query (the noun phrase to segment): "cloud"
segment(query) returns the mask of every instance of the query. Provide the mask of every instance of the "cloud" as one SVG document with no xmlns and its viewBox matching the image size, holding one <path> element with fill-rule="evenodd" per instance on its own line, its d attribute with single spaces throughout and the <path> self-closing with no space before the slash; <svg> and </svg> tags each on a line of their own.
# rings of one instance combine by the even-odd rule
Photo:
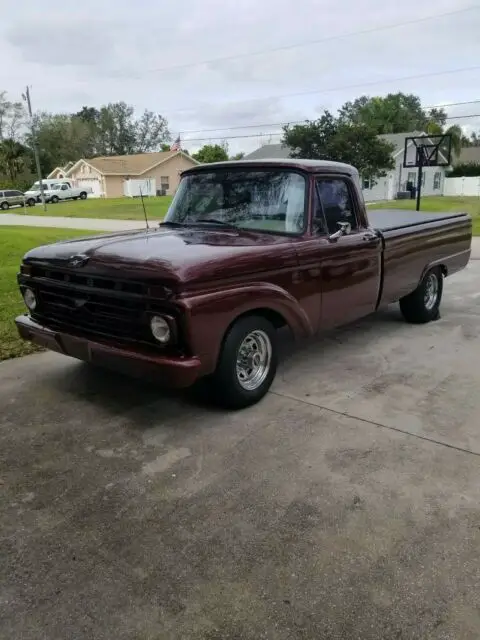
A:
<svg viewBox="0 0 480 640">
<path fill-rule="evenodd" d="M 260 144 L 260 132 L 274 135 L 280 128 L 276 126 L 226 131 L 221 128 L 316 118 L 325 108 L 332 110 L 362 94 L 376 95 L 399 90 L 418 94 L 425 105 L 476 99 L 480 72 L 471 71 L 396 81 L 401 76 L 414 76 L 475 65 L 479 54 L 480 9 L 405 26 L 385 27 L 467 7 L 471 0 L 427 0 L 419 1 L 337 0 L 222 0 L 182 0 L 182 4 L 145 0 L 137 7 L 114 0 L 65 0 L 53 10 L 39 10 L 35 0 L 3 0 L 2 11 L 10 19 L 0 24 L 0 58 L 10 62 L 0 68 L 0 90 L 6 90 L 15 100 L 27 84 L 31 84 L 34 108 L 53 111 L 75 111 L 85 104 L 95 106 L 122 99 L 140 111 L 147 108 L 166 115 L 172 132 L 219 128 L 216 132 L 206 132 L 213 142 L 231 134 L 230 147 L 238 149 Z M 473 123 L 466 119 L 459 122 L 469 126 Z M 197 133 L 188 136 L 204 137 Z"/>
</svg>

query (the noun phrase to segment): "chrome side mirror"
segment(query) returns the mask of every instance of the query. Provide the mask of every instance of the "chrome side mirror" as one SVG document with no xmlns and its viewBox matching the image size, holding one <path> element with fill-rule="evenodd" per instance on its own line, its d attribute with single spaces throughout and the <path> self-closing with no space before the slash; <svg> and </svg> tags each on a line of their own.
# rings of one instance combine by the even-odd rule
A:
<svg viewBox="0 0 480 640">
<path fill-rule="evenodd" d="M 334 241 L 338 239 L 344 235 L 349 235 L 351 232 L 351 224 L 348 222 L 339 221 L 341 222 L 337 222 L 337 226 L 340 227 L 338 231 L 330 235 L 329 238 L 330 241 Z"/>
</svg>

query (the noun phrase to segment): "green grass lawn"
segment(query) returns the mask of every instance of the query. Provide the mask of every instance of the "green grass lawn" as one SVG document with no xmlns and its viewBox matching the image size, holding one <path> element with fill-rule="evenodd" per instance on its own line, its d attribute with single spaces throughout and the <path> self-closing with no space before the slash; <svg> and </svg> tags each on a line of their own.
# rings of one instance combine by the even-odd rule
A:
<svg viewBox="0 0 480 640">
<path fill-rule="evenodd" d="M 1 226 L 0 232 L 0 361 L 30 353 L 39 349 L 31 343 L 20 340 L 14 322 L 16 316 L 26 311 L 16 280 L 16 277 L 22 257 L 30 249 L 40 245 L 87 234 L 90 232 L 72 230 L 20 227 Z"/>
<path fill-rule="evenodd" d="M 60 202 L 56 204 L 47 204 L 47 212 L 43 212 L 43 205 L 38 203 L 35 207 L 23 209 L 18 207 L 12 208 L 8 212 L 13 213 L 32 215 L 40 215 L 82 218 L 94 218 L 128 220 L 143 220 L 144 216 L 141 199 L 124 197 L 108 199 L 100 198 L 93 198 L 85 200 L 69 201 Z M 144 198 L 145 208 L 149 219 L 163 219 L 172 200 L 172 196 L 161 196 Z"/>
<path fill-rule="evenodd" d="M 421 197 L 421 211 L 428 212 L 467 212 L 472 216 L 473 222 L 473 235 L 480 235 L 480 197 L 460 197 L 438 196 Z M 389 209 L 415 209 L 416 204 L 415 200 L 396 200 L 392 201 L 383 201 L 367 205 L 373 209 L 380 209 L 384 208 Z"/>
</svg>

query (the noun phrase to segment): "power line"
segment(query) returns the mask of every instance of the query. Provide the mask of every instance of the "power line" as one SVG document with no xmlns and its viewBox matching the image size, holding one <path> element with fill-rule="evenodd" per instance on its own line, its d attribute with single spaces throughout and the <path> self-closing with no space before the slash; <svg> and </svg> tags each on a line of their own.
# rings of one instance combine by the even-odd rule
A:
<svg viewBox="0 0 480 640">
<path fill-rule="evenodd" d="M 198 138 L 187 138 L 182 140 L 182 143 L 195 142 L 201 142 L 215 140 L 222 140 L 241 139 L 263 137 L 283 136 L 283 131 L 278 132 L 257 133 L 228 136 L 214 136 Z M 450 116 L 445 119 L 447 120 L 453 120 L 475 118 L 480 118 L 480 113 L 478 114 L 471 114 L 460 116 Z M 308 121 L 304 120 L 302 121 L 298 121 L 298 123 L 304 123 Z M 296 124 L 291 122 L 286 124 Z M 271 127 L 275 125 L 267 125 Z"/>
<path fill-rule="evenodd" d="M 269 48 L 256 51 L 237 54 L 228 55 L 200 61 L 180 64 L 166 67 L 159 67 L 147 69 L 142 74 L 127 74 L 131 77 L 141 77 L 148 73 L 158 73 L 169 71 L 176 70 L 245 58 L 258 56 L 271 53 L 290 50 L 356 36 L 367 35 L 377 32 L 404 27 L 471 11 L 480 9 L 480 5 L 476 4 L 465 8 L 447 12 L 414 19 L 403 22 L 384 25 L 337 35 L 329 36 L 323 38 Z"/>
<path fill-rule="evenodd" d="M 222 131 L 239 130 L 245 129 L 269 127 L 290 125 L 306 123 L 307 119 L 292 121 L 294 120 L 272 123 L 267 123 L 247 125 L 228 126 L 209 129 L 187 130 L 182 131 L 182 134 L 201 133 L 206 133 Z M 444 109 L 453 106 L 457 106 L 471 104 L 476 104 L 480 103 L 480 100 L 475 100 L 471 101 L 468 101 L 452 103 L 441 105 L 429 106 L 424 108 L 425 112 L 433 109 Z M 450 115 L 447 119 L 455 117 Z"/>
<path fill-rule="evenodd" d="M 343 85 L 335 87 L 283 94 L 263 96 L 253 100 L 269 100 L 320 94 L 341 91 L 351 89 L 360 89 L 367 87 L 411 80 L 422 79 L 430 77 L 437 77 L 453 74 L 480 70 L 480 64 L 476 66 L 424 73 L 407 76 L 403 76 L 394 78 L 389 78 L 348 85 Z M 192 108 L 186 108 L 175 110 L 166 109 L 162 110 L 166 113 L 176 113 L 194 111 Z M 201 108 L 205 108 L 203 105 Z"/>
</svg>

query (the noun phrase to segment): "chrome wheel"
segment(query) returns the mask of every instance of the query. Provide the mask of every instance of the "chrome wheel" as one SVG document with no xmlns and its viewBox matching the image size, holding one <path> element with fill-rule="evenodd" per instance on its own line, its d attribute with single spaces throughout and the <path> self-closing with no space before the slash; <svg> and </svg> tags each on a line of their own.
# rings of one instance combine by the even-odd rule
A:
<svg viewBox="0 0 480 640">
<path fill-rule="evenodd" d="M 439 288 L 438 276 L 432 272 L 427 277 L 425 282 L 424 297 L 424 305 L 427 310 L 431 310 L 435 305 L 437 301 Z"/>
<path fill-rule="evenodd" d="M 247 335 L 242 342 L 237 352 L 236 369 L 236 373 L 238 381 L 241 387 L 248 391 L 253 391 L 260 387 L 267 377 L 270 369 L 272 356 L 272 346 L 269 336 L 263 330 L 254 330 Z"/>
</svg>

